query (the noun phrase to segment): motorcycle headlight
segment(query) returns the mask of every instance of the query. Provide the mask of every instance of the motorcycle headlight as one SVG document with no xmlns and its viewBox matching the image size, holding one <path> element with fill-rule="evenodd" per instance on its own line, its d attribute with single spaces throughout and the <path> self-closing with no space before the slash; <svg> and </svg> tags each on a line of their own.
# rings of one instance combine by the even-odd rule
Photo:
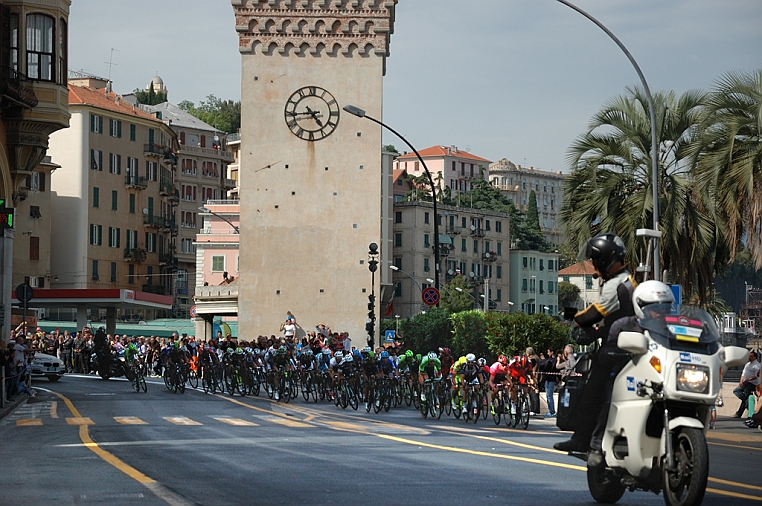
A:
<svg viewBox="0 0 762 506">
<path fill-rule="evenodd" d="M 704 366 L 700 366 L 688 364 L 677 364 L 677 389 L 683 391 L 698 393 L 708 393 L 709 387 L 709 368 Z"/>
</svg>

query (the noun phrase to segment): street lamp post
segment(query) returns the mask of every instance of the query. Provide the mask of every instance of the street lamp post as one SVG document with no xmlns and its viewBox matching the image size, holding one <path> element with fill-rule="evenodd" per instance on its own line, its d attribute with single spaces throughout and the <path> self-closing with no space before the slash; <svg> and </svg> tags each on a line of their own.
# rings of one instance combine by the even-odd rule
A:
<svg viewBox="0 0 762 506">
<path fill-rule="evenodd" d="M 353 105 L 348 105 L 343 107 L 346 112 L 360 118 L 365 118 L 385 128 L 401 139 L 415 154 L 418 159 L 421 163 L 428 178 L 432 193 L 434 221 L 433 221 L 434 247 L 435 267 L 434 286 L 438 292 L 440 287 L 439 283 L 440 257 L 439 232 L 439 225 L 436 187 L 432 175 L 427 166 L 424 160 L 412 144 L 399 133 L 384 123 L 372 117 L 367 115 L 365 111 Z"/>
<path fill-rule="evenodd" d="M 396 272 L 399 272 L 407 276 L 414 284 L 418 289 L 419 293 L 422 293 L 423 290 L 421 286 L 412 275 L 404 271 L 395 265 L 390 265 L 390 269 Z M 411 307 L 410 316 L 414 315 L 413 314 L 412 305 L 414 305 L 414 301 L 411 301 Z"/>
<path fill-rule="evenodd" d="M 370 320 L 366 325 L 366 330 L 368 333 L 368 345 L 373 349 L 375 334 L 375 323 L 376 319 L 375 310 L 375 273 L 377 269 L 379 252 L 378 251 L 378 245 L 375 243 L 370 243 L 368 254 L 368 268 L 371 273 L 372 278 L 371 293 L 368 297 L 368 316 Z"/>
<path fill-rule="evenodd" d="M 234 229 L 235 233 L 236 234 L 240 234 L 240 232 L 239 228 L 226 218 L 218 213 L 214 212 L 203 206 L 199 207 L 198 206 L 198 210 L 215 216 L 219 218 L 227 223 Z"/>
<path fill-rule="evenodd" d="M 532 275 L 531 277 L 533 282 L 532 281 L 532 285 L 534 289 L 534 295 L 531 314 L 533 314 L 536 312 L 537 302 L 537 279 L 536 275 Z"/>
<path fill-rule="evenodd" d="M 455 290 L 459 292 L 460 293 L 464 293 L 470 296 L 477 307 L 478 310 L 480 305 L 477 300 L 470 292 L 466 291 L 459 287 L 455 287 Z"/>
<path fill-rule="evenodd" d="M 655 108 L 652 96 L 647 82 L 639 66 L 629 51 L 619 39 L 603 24 L 591 15 L 567 0 L 555 0 L 574 10 L 588 19 L 604 31 L 619 47 L 625 54 L 634 68 L 643 86 L 647 101 L 650 109 L 649 113 L 651 125 L 651 151 L 653 218 L 653 230 L 655 234 L 659 229 L 659 202 L 658 179 L 659 174 L 658 153 L 658 140 Z M 654 266 L 654 279 L 658 281 L 661 277 L 660 268 L 660 260 L 659 237 L 653 236 Z"/>
</svg>

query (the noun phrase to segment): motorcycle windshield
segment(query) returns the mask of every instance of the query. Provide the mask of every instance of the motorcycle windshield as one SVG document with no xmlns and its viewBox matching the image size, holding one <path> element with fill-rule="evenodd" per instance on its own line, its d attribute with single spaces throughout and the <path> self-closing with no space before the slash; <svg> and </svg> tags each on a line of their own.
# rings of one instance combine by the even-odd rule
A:
<svg viewBox="0 0 762 506">
<path fill-rule="evenodd" d="M 675 313 L 671 304 L 654 304 L 643 307 L 644 317 L 639 320 L 640 326 L 649 331 L 650 337 L 659 344 L 673 350 L 712 355 L 719 350 L 719 331 L 714 320 L 706 311 L 694 306 L 680 305 Z"/>
</svg>

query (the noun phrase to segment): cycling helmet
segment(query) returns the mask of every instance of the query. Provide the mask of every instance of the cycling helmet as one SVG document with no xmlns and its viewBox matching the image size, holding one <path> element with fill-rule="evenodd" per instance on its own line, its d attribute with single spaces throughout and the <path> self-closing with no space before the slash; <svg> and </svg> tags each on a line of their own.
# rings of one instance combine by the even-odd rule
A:
<svg viewBox="0 0 762 506">
<path fill-rule="evenodd" d="M 235 352 L 238 356 L 239 355 L 243 354 L 243 349 L 239 347 L 237 348 L 236 348 Z"/>
<path fill-rule="evenodd" d="M 486 359 L 483 358 L 479 358 L 478 361 L 478 365 L 482 367 L 484 367 L 486 364 Z"/>
<path fill-rule="evenodd" d="M 497 360 L 499 364 L 500 364 L 503 366 L 507 366 L 508 364 L 508 360 L 506 356 L 502 355 L 500 355 Z"/>
<path fill-rule="evenodd" d="M 416 357 L 416 361 L 420 362 L 422 359 L 422 355 L 420 354 L 416 354 L 415 359 Z"/>
<path fill-rule="evenodd" d="M 252 348 L 248 347 L 246 347 L 244 351 L 247 353 L 252 353 Z"/>
<path fill-rule="evenodd" d="M 131 350 L 132 351 L 137 351 L 137 346 L 133 343 L 129 343 L 131 344 L 128 344 L 127 348 Z"/>
<path fill-rule="evenodd" d="M 467 362 L 475 362 L 476 360 L 476 356 L 472 353 L 470 353 L 465 356 Z"/>
<path fill-rule="evenodd" d="M 357 357 L 361 356 L 361 354 L 360 350 L 356 349 L 354 351 L 353 349 L 352 355 L 357 356 Z"/>
<path fill-rule="evenodd" d="M 177 341 L 176 340 L 173 344 L 173 346 L 175 349 L 179 349 L 179 342 Z"/>
<path fill-rule="evenodd" d="M 609 272 L 613 265 L 618 261 L 623 263 L 626 255 L 626 250 L 624 242 L 616 235 L 612 233 L 603 233 L 587 240 L 580 250 L 577 259 L 581 261 L 588 259 L 592 260 L 593 265 L 600 273 L 605 281 L 609 278 Z"/>
<path fill-rule="evenodd" d="M 277 351 L 276 353 L 280 355 L 288 353 L 285 347 L 285 346 L 280 346 Z"/>
<path fill-rule="evenodd" d="M 322 354 L 325 355 L 330 356 L 331 353 L 330 350 L 331 349 L 325 348 L 322 350 Z"/>
<path fill-rule="evenodd" d="M 413 354 L 412 350 L 408 350 L 405 352 L 405 356 L 409 358 L 413 358 Z"/>
<path fill-rule="evenodd" d="M 443 356 L 449 356 L 451 353 L 450 349 L 445 347 L 440 347 L 439 350 L 439 354 Z"/>
<path fill-rule="evenodd" d="M 371 359 L 375 359 L 375 354 L 372 350 L 368 352 L 368 357 Z"/>
<path fill-rule="evenodd" d="M 654 280 L 644 282 L 637 286 L 633 293 L 633 306 L 635 314 L 639 319 L 645 316 L 643 308 L 651 304 L 658 304 L 662 303 L 671 304 L 675 302 L 674 296 L 669 286 L 662 282 Z"/>
<path fill-rule="evenodd" d="M 388 359 L 389 357 L 389 352 L 385 350 L 381 352 L 380 357 L 380 358 L 384 359 Z"/>
<path fill-rule="evenodd" d="M 437 353 L 432 351 L 433 352 L 429 352 L 427 356 L 429 360 L 434 360 L 438 358 Z"/>
<path fill-rule="evenodd" d="M 343 358 L 344 355 L 342 351 L 338 350 L 340 351 L 336 351 L 334 355 L 334 358 L 338 359 Z"/>
<path fill-rule="evenodd" d="M 352 355 L 350 353 L 343 358 L 342 363 L 350 363 L 354 362 L 354 359 Z"/>
<path fill-rule="evenodd" d="M 372 352 L 372 348 L 369 346 L 367 346 L 362 349 L 363 353 L 368 353 Z"/>
<path fill-rule="evenodd" d="M 309 356 L 313 356 L 313 352 L 312 350 L 308 348 L 302 352 L 303 354 L 309 357 Z"/>
<path fill-rule="evenodd" d="M 225 353 L 229 355 L 234 353 L 232 348 L 227 348 L 225 352 Z M 177 347 L 177 343 L 175 343 L 175 347 Z"/>
</svg>

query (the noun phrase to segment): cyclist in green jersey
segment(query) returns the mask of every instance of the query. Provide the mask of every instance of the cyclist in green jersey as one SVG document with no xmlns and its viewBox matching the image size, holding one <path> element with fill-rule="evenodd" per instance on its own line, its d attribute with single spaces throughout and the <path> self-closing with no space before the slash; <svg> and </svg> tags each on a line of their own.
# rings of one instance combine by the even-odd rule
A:
<svg viewBox="0 0 762 506">
<path fill-rule="evenodd" d="M 426 379 L 431 379 L 441 377 L 441 362 L 435 352 L 431 352 L 422 358 L 422 359 L 418 368 L 418 376 L 419 382 L 422 386 Z M 421 396 L 421 401 L 427 401 L 422 387 Z"/>
<path fill-rule="evenodd" d="M 136 365 L 135 362 L 139 362 L 139 352 L 137 347 L 134 342 L 130 342 L 127 346 L 124 353 L 126 362 L 129 366 Z"/>
</svg>

